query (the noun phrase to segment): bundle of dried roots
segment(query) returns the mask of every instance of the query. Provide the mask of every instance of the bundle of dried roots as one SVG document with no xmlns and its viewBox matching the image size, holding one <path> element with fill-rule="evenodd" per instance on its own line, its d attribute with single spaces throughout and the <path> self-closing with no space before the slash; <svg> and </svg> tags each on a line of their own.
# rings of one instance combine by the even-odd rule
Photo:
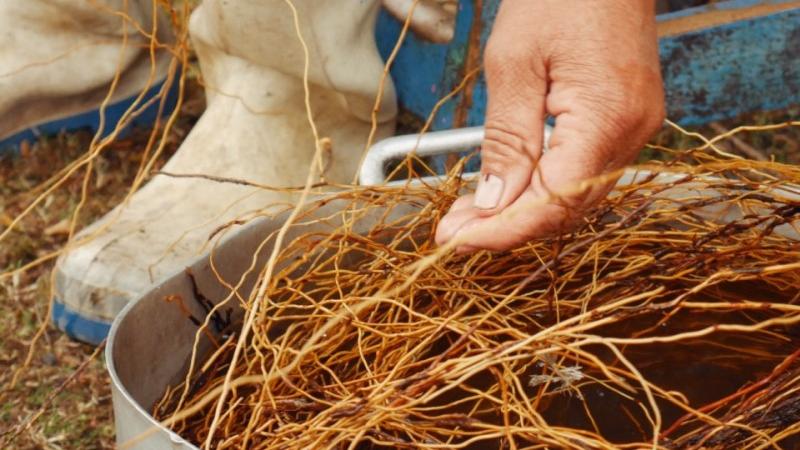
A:
<svg viewBox="0 0 800 450">
<path fill-rule="evenodd" d="M 363 188 L 346 191 L 307 206 L 293 224 L 328 223 L 330 230 L 304 233 L 277 253 L 278 271 L 263 278 L 243 305 L 244 319 L 205 356 L 194 363 L 183 384 L 170 388 L 154 413 L 179 434 L 205 448 L 728 448 L 792 448 L 800 431 L 800 233 L 800 187 L 800 169 L 775 163 L 717 159 L 698 153 L 661 165 L 650 165 L 609 196 L 569 234 L 533 241 L 507 252 L 462 255 L 441 251 L 433 242 L 433 232 L 441 214 L 465 184 L 456 177 L 438 186 Z M 346 205 L 330 212 L 331 200 Z"/>
</svg>

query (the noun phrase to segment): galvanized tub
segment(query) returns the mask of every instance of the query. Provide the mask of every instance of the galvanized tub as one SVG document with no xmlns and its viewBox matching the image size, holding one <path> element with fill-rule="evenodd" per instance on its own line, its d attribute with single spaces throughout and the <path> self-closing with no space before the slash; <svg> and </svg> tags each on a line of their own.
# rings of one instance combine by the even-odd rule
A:
<svg viewBox="0 0 800 450">
<path fill-rule="evenodd" d="M 135 302 L 128 305 L 115 320 L 110 332 L 105 357 L 111 380 L 117 439 L 120 448 L 139 450 L 197 449 L 198 448 L 161 425 L 149 413 L 168 387 L 184 379 L 194 344 L 197 328 L 175 304 L 164 301 L 169 296 L 181 296 L 184 304 L 195 317 L 204 318 L 207 312 L 195 298 L 195 286 L 190 276 L 184 271 L 180 271 Z M 232 291 L 224 284 L 234 285 L 243 280 L 237 290 L 246 298 L 256 280 L 257 273 L 273 248 L 273 241 L 261 242 L 280 228 L 289 213 L 285 213 L 269 219 L 260 219 L 250 223 L 220 242 L 213 252 L 213 258 L 206 254 L 189 268 L 196 283 L 197 292 L 214 303 L 224 300 Z M 742 213 L 734 208 L 721 209 L 710 207 L 705 211 L 715 219 L 724 222 L 741 217 Z M 286 237 L 286 243 L 303 232 L 324 230 L 337 224 L 292 226 Z M 666 191 L 665 195 L 677 197 L 689 194 L 693 196 L 714 194 L 687 186 Z M 619 184 L 628 184 L 645 177 L 650 173 L 628 171 L 620 180 Z M 782 225 L 774 231 L 796 240 L 800 240 L 798 232 L 789 225 Z M 344 207 L 346 203 L 331 201 L 318 213 L 327 215 Z M 800 202 L 800 188 L 794 187 L 780 194 Z M 397 207 L 393 214 L 404 215 L 413 211 L 408 207 Z M 675 180 L 678 175 L 662 174 L 657 178 L 666 182 Z M 376 158 L 374 162 L 374 171 L 382 170 L 383 158 Z M 369 217 L 355 226 L 364 230 L 369 226 Z M 419 145 L 419 140 L 402 137 L 405 143 Z M 201 340 L 198 354 L 203 355 L 205 340 Z M 390 144 L 384 152 L 396 156 Z M 483 138 L 473 132 L 472 140 Z M 365 175 L 376 179 L 376 173 Z M 211 269 L 216 268 L 220 278 Z M 235 307 L 236 302 L 231 300 L 230 305 Z M 439 148 L 436 153 L 446 152 Z"/>
<path fill-rule="evenodd" d="M 106 350 L 106 362 L 111 379 L 117 442 L 121 448 L 143 450 L 196 449 L 196 447 L 160 425 L 150 414 L 153 405 L 163 394 L 167 386 L 178 381 L 187 369 L 187 362 L 194 344 L 197 328 L 176 305 L 165 302 L 166 295 L 179 295 L 195 317 L 205 317 L 205 313 L 195 298 L 192 280 L 186 272 L 180 272 L 125 308 L 112 325 Z M 262 233 L 269 225 L 263 221 L 248 226 L 239 234 L 223 243 L 215 251 L 214 262 L 223 270 L 225 280 L 235 284 L 239 274 L 244 273 Z M 211 271 L 211 260 L 206 255 L 190 267 L 199 291 L 214 301 L 222 300 L 228 294 Z M 250 276 L 245 284 L 244 289 L 252 287 L 254 277 Z"/>
<path fill-rule="evenodd" d="M 163 395 L 167 387 L 183 380 L 195 342 L 198 328 L 187 316 L 184 307 L 197 319 L 202 320 L 207 316 L 209 308 L 203 307 L 196 294 L 216 305 L 230 296 L 234 285 L 244 299 L 249 295 L 260 271 L 273 248 L 276 232 L 283 224 L 288 216 L 287 212 L 268 219 L 260 219 L 242 227 L 185 270 L 180 271 L 125 308 L 112 325 L 105 354 L 107 367 L 111 378 L 117 442 L 120 448 L 142 450 L 194 449 L 198 448 L 159 424 L 150 413 L 154 405 Z M 330 231 L 339 226 L 330 215 L 351 203 L 333 199 L 314 213 L 329 218 L 325 223 L 296 224 L 289 228 L 284 241 L 288 243 L 300 234 Z M 379 219 L 379 212 L 375 211 L 357 222 L 354 227 L 355 232 L 365 232 L 367 227 Z M 411 206 L 402 205 L 394 208 L 388 218 L 404 216 L 413 211 Z M 233 322 L 242 315 L 236 299 L 232 299 L 224 306 L 231 309 Z M 203 355 L 209 346 L 208 339 L 199 339 L 197 355 Z M 182 306 L 175 304 L 175 298 L 180 298 Z"/>
<path fill-rule="evenodd" d="M 107 367 L 111 378 L 117 442 L 121 448 L 143 450 L 196 449 L 196 447 L 161 425 L 149 413 L 168 386 L 180 381 L 188 369 L 188 362 L 194 345 L 197 328 L 178 307 L 165 301 L 166 296 L 179 296 L 194 317 L 204 318 L 207 313 L 195 297 L 195 289 L 215 304 L 229 296 L 230 290 L 219 278 L 229 285 L 235 285 L 242 280 L 238 290 L 245 298 L 255 284 L 257 272 L 273 248 L 271 241 L 259 248 L 265 238 L 281 227 L 289 213 L 284 213 L 272 218 L 253 221 L 220 242 L 216 248 L 200 258 L 189 269 L 191 277 L 183 269 L 122 310 L 112 325 L 105 354 Z M 376 184 L 384 180 L 384 166 L 389 159 L 403 156 L 413 149 L 425 156 L 467 149 L 480 143 L 483 138 L 483 128 L 473 128 L 430 133 L 421 138 L 417 135 L 400 136 L 383 140 L 370 149 L 361 172 L 361 184 Z M 289 230 L 285 243 L 302 232 L 311 231 L 312 226 L 295 226 Z M 334 201 L 318 211 L 322 214 L 342 208 L 344 204 Z M 205 350 L 201 340 L 200 355 Z M 409 213 L 398 209 L 397 214 Z M 248 276 L 242 276 L 253 267 Z M 317 224 L 316 229 L 326 226 Z"/>
</svg>

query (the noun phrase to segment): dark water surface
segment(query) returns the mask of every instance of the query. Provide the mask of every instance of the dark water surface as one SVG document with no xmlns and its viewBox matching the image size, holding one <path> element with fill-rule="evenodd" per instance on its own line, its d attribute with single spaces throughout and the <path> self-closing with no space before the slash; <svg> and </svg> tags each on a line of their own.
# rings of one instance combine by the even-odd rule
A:
<svg viewBox="0 0 800 450">
<path fill-rule="evenodd" d="M 682 393 L 695 409 L 714 402 L 768 376 L 777 365 L 800 347 L 800 327 L 788 328 L 771 328 L 778 334 L 717 332 L 705 337 L 677 342 L 630 346 L 620 349 L 626 358 L 633 363 L 646 379 L 664 389 Z M 568 391 L 544 397 L 539 404 L 540 412 L 550 425 L 596 431 L 586 411 L 591 413 L 598 430 L 605 439 L 620 444 L 632 442 L 650 442 L 653 429 L 642 409 L 642 404 L 649 408 L 646 397 L 638 385 L 639 392 L 632 401 L 585 377 L 575 384 L 581 394 Z M 592 332 L 600 336 L 629 337 L 648 329 L 645 336 L 665 336 L 721 324 L 750 324 L 774 317 L 779 313 L 765 310 L 744 312 L 730 311 L 680 312 L 663 324 L 658 323 L 664 316 L 657 314 L 638 317 Z M 775 290 L 762 288 L 756 284 L 742 285 L 722 287 L 731 291 L 725 293 L 744 299 L 759 301 L 774 301 Z M 665 400 L 658 400 L 662 418 L 662 432 L 686 412 Z M 623 368 L 622 364 L 606 346 L 583 347 L 598 356 L 609 366 Z M 467 382 L 474 388 L 483 388 L 496 381 L 489 372 L 474 377 Z M 546 364 L 532 364 L 522 380 L 547 372 Z M 501 441 L 481 443 L 468 448 L 507 448 Z M 783 449 L 800 449 L 800 440 L 793 438 L 780 444 Z M 485 421 L 502 425 L 502 417 L 485 414 L 475 417 Z M 454 391 L 441 402 L 451 402 L 465 392 Z M 588 369 L 587 375 L 605 379 L 601 372 Z M 528 394 L 531 399 L 536 398 L 539 388 L 530 387 Z"/>
</svg>

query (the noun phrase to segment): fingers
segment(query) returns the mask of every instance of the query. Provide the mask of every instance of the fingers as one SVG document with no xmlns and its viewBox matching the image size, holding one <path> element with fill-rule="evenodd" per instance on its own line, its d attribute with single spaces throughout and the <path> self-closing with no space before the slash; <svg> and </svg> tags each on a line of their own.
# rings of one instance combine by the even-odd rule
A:
<svg viewBox="0 0 800 450">
<path fill-rule="evenodd" d="M 488 217 L 481 216 L 476 209 L 472 207 L 449 212 L 440 222 L 437 230 L 436 239 L 437 244 L 442 245 L 455 239 L 457 244 L 456 250 L 461 253 L 482 249 L 500 251 L 509 249 L 530 239 L 535 230 L 555 230 L 564 226 L 559 222 L 572 215 L 559 205 L 545 203 L 542 198 L 537 198 L 529 191 L 525 191 L 511 206 L 496 215 Z"/>
<path fill-rule="evenodd" d="M 474 199 L 474 195 L 469 194 L 460 197 L 452 204 L 448 212 L 440 221 L 437 227 L 435 240 L 437 244 L 441 245 L 452 239 L 455 234 L 471 219 L 479 217 L 472 206 Z"/>
<path fill-rule="evenodd" d="M 550 141 L 549 151 L 541 159 L 532 178 L 530 189 L 535 196 L 549 199 L 550 203 L 561 205 L 564 212 L 569 211 L 581 212 L 604 196 L 613 185 L 614 180 L 603 181 L 597 178 L 603 174 L 623 167 L 634 159 L 642 142 L 632 140 L 621 127 L 615 127 L 599 120 L 596 108 L 579 108 L 575 111 L 566 112 L 558 116 Z M 579 101 L 575 100 L 571 103 L 575 105 Z"/>
<path fill-rule="evenodd" d="M 436 239 L 439 244 L 455 239 L 461 252 L 473 249 L 506 250 L 529 240 L 567 231 L 575 225 L 590 207 L 604 197 L 613 186 L 615 179 L 605 179 L 602 175 L 624 166 L 632 160 L 648 135 L 637 130 L 635 134 L 630 128 L 641 125 L 636 122 L 629 126 L 612 126 L 598 119 L 600 111 L 590 106 L 583 107 L 580 99 L 573 98 L 567 102 L 573 109 L 562 111 L 549 142 L 549 151 L 540 158 L 526 189 L 504 210 L 492 216 L 483 215 L 476 207 L 466 207 L 467 199 L 459 199 L 440 223 Z M 590 101 L 589 105 L 597 105 L 602 103 Z"/>
<path fill-rule="evenodd" d="M 622 167 L 633 160 L 639 149 L 660 126 L 663 116 L 663 92 L 659 70 L 655 22 L 649 2 L 599 2 L 588 9 L 581 0 L 503 0 L 484 57 L 488 92 L 486 134 L 481 153 L 481 174 L 474 197 L 460 200 L 440 222 L 437 238 L 438 243 L 456 240 L 459 250 L 478 248 L 504 250 L 529 240 L 568 230 L 594 204 L 604 197 L 615 180 L 599 177 Z M 547 154 L 542 154 L 545 112 L 557 119 Z"/>
<path fill-rule="evenodd" d="M 493 33 L 487 45 L 484 60 L 488 93 L 484 140 L 481 150 L 481 175 L 476 191 L 473 205 L 482 216 L 494 215 L 516 200 L 530 182 L 532 173 L 542 149 L 547 84 L 543 59 L 532 54 L 537 50 L 528 43 L 518 39 L 520 27 L 525 25 L 518 18 L 519 12 L 510 11 L 501 4 Z"/>
<path fill-rule="evenodd" d="M 567 231 L 582 217 L 587 208 L 606 195 L 613 185 L 613 179 L 606 182 L 586 182 L 591 178 L 603 173 L 605 162 L 600 156 L 588 159 L 577 141 L 576 145 L 560 148 L 558 153 L 553 149 L 542 157 L 533 175 L 533 181 L 513 203 L 494 216 L 484 216 L 477 208 L 464 204 L 472 199 L 460 198 L 438 224 L 436 239 L 439 246 L 456 238 L 459 251 L 468 251 L 473 249 L 506 250 L 532 239 L 544 237 Z"/>
</svg>

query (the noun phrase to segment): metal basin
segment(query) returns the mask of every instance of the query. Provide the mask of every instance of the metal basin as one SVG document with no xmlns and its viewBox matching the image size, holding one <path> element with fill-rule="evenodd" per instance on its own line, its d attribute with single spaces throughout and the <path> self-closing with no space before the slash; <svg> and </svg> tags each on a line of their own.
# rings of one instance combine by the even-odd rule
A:
<svg viewBox="0 0 800 450">
<path fill-rule="evenodd" d="M 169 386 L 179 382 L 185 374 L 194 343 L 197 329 L 176 304 L 164 301 L 167 296 L 181 296 L 184 304 L 195 317 L 203 318 L 207 314 L 195 297 L 194 287 L 190 276 L 182 270 L 137 301 L 130 304 L 119 314 L 110 331 L 105 360 L 111 377 L 117 440 L 120 448 L 142 450 L 196 449 L 198 448 L 162 426 L 151 416 L 150 411 Z M 286 214 L 269 219 L 262 219 L 244 226 L 214 249 L 212 258 L 207 254 L 191 266 L 198 292 L 215 303 L 225 299 L 231 292 L 212 271 L 212 263 L 226 284 L 234 285 L 242 278 L 243 282 L 238 290 L 245 299 L 253 286 L 259 269 L 273 247 L 271 240 L 255 255 L 262 241 L 284 223 Z M 712 208 L 704 211 L 721 222 L 733 220 L 742 216 L 741 212 L 731 207 L 721 210 Z M 294 226 L 286 236 L 286 243 L 299 234 L 337 226 L 335 223 Z M 671 197 L 709 195 L 713 193 L 688 186 L 669 190 L 662 194 Z M 327 215 L 344 207 L 340 201 L 332 201 L 318 213 Z M 796 230 L 784 224 L 775 231 L 800 241 Z M 375 210 L 375 215 L 365 218 L 355 226 L 356 231 L 365 230 L 378 214 Z M 619 183 L 629 183 L 647 174 L 628 172 Z M 800 190 L 795 187 L 792 192 L 781 190 L 783 196 L 798 200 Z M 404 215 L 412 211 L 410 207 L 398 207 L 391 214 Z M 659 175 L 665 181 L 675 180 L 675 175 Z M 243 277 L 250 266 L 257 268 Z M 199 355 L 207 349 L 201 347 Z"/>
<path fill-rule="evenodd" d="M 197 449 L 198 448 L 159 424 L 151 415 L 152 408 L 164 393 L 167 387 L 181 381 L 187 370 L 198 328 L 187 316 L 180 306 L 165 299 L 180 297 L 184 306 L 195 318 L 206 318 L 207 312 L 195 296 L 195 291 L 215 304 L 227 298 L 232 292 L 231 288 L 242 280 L 237 290 L 246 299 L 254 285 L 258 274 L 274 246 L 274 233 L 286 220 L 288 212 L 268 219 L 260 219 L 240 228 L 188 268 L 192 276 L 182 270 L 122 310 L 111 328 L 105 353 L 106 363 L 111 379 L 117 443 L 120 448 L 135 450 Z M 335 199 L 314 213 L 331 219 L 325 223 L 306 224 L 292 226 L 287 234 L 284 242 L 289 242 L 298 235 L 310 232 L 324 232 L 338 226 L 331 213 L 342 210 L 348 203 Z M 361 232 L 378 219 L 378 210 L 354 224 L 354 231 Z M 406 215 L 412 211 L 410 206 L 398 206 L 390 213 L 390 217 Z M 236 300 L 230 300 L 229 305 L 234 308 L 232 317 L 242 316 Z M 208 348 L 207 340 L 201 340 L 198 349 L 201 356 Z"/>
<path fill-rule="evenodd" d="M 198 448 L 161 425 L 150 415 L 152 407 L 165 391 L 166 386 L 178 382 L 187 369 L 187 363 L 194 345 L 197 328 L 176 305 L 164 301 L 167 295 L 178 295 L 183 299 L 183 303 L 195 317 L 205 317 L 205 312 L 195 298 L 192 280 L 186 272 L 179 272 L 137 301 L 129 304 L 116 319 L 111 329 L 106 350 L 106 361 L 112 382 L 112 392 L 117 442 L 121 448 L 141 450 L 194 449 Z M 225 280 L 235 284 L 238 279 L 237 274 L 244 273 L 261 236 L 269 232 L 267 220 L 247 226 L 241 233 L 221 244 L 214 252 L 214 263 L 225 272 Z M 225 298 L 228 292 L 219 282 L 211 271 L 211 260 L 207 254 L 190 268 L 201 293 L 213 301 L 219 301 Z M 242 287 L 243 292 L 252 287 L 255 276 L 251 276 Z"/>
</svg>

